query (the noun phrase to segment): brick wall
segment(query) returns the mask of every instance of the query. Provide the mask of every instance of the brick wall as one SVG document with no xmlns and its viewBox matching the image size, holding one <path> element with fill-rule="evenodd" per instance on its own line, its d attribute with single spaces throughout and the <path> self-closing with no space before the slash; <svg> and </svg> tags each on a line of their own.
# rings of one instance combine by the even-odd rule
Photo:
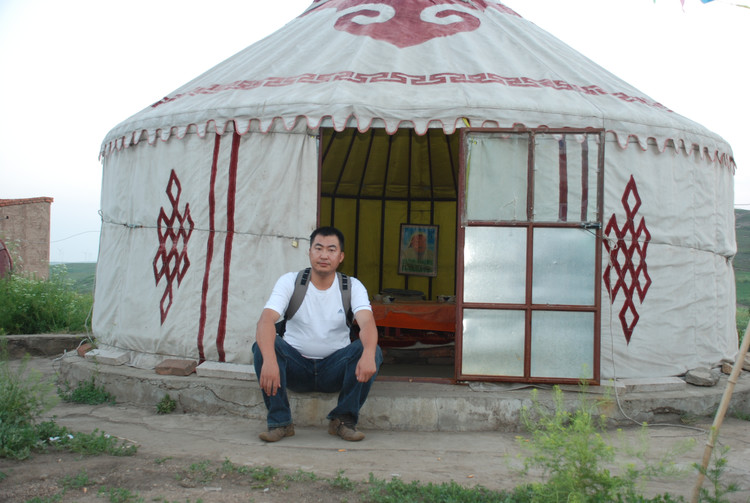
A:
<svg viewBox="0 0 750 503">
<path fill-rule="evenodd" d="M 54 198 L 46 197 L 23 199 L 0 199 L 0 238 L 10 251 L 13 259 L 14 272 L 32 274 L 39 278 L 47 278 L 49 274 L 50 236 L 50 208 Z"/>
</svg>

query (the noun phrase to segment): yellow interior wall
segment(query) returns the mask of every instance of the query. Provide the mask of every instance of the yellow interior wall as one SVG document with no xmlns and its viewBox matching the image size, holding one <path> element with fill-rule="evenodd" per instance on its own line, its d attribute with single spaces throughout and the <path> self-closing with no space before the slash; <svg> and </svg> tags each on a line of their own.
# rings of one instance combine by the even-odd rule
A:
<svg viewBox="0 0 750 503">
<path fill-rule="evenodd" d="M 446 194 L 456 194 L 453 185 L 455 177 L 445 170 L 457 169 L 457 138 L 446 139 L 441 130 L 439 135 L 433 135 L 429 162 L 426 153 L 428 147 L 424 137 L 402 133 L 391 144 L 399 144 L 401 152 L 410 154 L 412 159 L 397 155 L 392 145 L 390 156 L 383 154 L 388 148 L 388 136 L 378 132 L 371 141 L 367 134 L 353 133 L 340 135 L 331 142 L 330 132 L 324 133 L 320 148 L 326 148 L 329 156 L 323 163 L 321 186 L 320 225 L 334 225 L 344 233 L 346 240 L 345 259 L 340 268 L 342 272 L 357 277 L 366 286 L 371 297 L 385 288 L 420 290 L 431 300 L 436 300 L 438 295 L 455 295 L 456 245 L 456 200 L 409 201 L 403 200 L 403 194 L 419 192 L 421 197 L 426 193 L 439 194 L 440 199 L 451 199 Z M 438 225 L 437 275 L 433 277 L 398 274 L 400 232 L 402 223 Z M 359 198 L 350 192 L 343 197 L 326 195 L 325 191 L 351 191 L 361 186 L 361 179 L 368 179 L 366 190 L 368 194 L 386 194 L 384 199 L 371 199 Z M 388 178 L 394 181 L 392 186 L 384 188 L 373 184 L 372 180 L 385 179 L 387 158 L 390 162 Z M 405 187 L 400 183 L 409 177 L 403 172 L 410 169 L 412 184 L 419 183 L 418 189 Z M 447 140 L 456 144 L 456 148 L 446 149 Z M 434 187 L 425 186 L 425 180 L 433 180 Z M 446 159 L 450 153 L 455 159 Z"/>
</svg>

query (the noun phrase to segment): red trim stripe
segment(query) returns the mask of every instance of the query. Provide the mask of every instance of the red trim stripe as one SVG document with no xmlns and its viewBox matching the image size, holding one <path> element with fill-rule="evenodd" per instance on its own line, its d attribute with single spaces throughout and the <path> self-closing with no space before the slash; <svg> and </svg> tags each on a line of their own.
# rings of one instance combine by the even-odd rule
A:
<svg viewBox="0 0 750 503">
<path fill-rule="evenodd" d="M 559 140 L 559 216 L 558 214 L 559 221 L 565 222 L 567 221 L 568 199 L 568 185 L 567 162 L 567 153 L 565 136 Z"/>
<path fill-rule="evenodd" d="M 240 143 L 240 136 L 237 132 L 233 132 L 232 145 L 227 194 L 227 229 L 225 241 L 221 309 L 216 341 L 219 359 L 220 363 L 225 361 L 225 355 L 224 344 L 226 331 L 229 291 L 229 286 L 233 240 L 235 229 L 234 215 L 235 213 L 238 152 Z"/>
<path fill-rule="evenodd" d="M 210 269 L 213 256 L 215 233 L 215 189 L 218 166 L 218 159 L 220 148 L 221 136 L 216 134 L 215 139 L 212 163 L 210 177 L 210 184 L 208 206 L 209 204 L 209 235 L 207 241 L 207 249 L 201 297 L 199 326 L 198 341 L 198 345 L 199 359 L 201 363 L 205 361 L 204 344 L 204 338 L 207 313 L 207 295 L 209 283 Z"/>
<path fill-rule="evenodd" d="M 580 222 L 587 222 L 587 216 L 589 189 L 588 179 L 589 177 L 589 152 L 588 137 L 584 134 L 584 139 L 581 145 L 582 153 L 582 177 L 581 188 L 582 192 L 581 203 L 581 213 Z"/>
</svg>

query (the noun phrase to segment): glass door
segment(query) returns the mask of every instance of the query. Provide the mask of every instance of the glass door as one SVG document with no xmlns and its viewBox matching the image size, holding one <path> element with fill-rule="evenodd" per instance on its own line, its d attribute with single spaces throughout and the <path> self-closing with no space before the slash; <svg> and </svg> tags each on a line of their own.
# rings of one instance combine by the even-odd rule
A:
<svg viewBox="0 0 750 503">
<path fill-rule="evenodd" d="M 456 372 L 458 380 L 481 380 L 573 383 L 583 379 L 596 384 L 599 379 L 599 345 L 603 164 L 604 156 L 604 131 L 597 129 L 529 130 L 471 129 L 463 131 L 459 199 L 459 251 L 457 287 L 458 316 L 456 344 Z"/>
</svg>

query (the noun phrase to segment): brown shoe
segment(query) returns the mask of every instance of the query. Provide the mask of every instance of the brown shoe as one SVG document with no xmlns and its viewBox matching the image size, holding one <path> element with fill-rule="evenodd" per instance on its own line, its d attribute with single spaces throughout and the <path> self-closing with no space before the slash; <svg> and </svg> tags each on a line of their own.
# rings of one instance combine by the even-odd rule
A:
<svg viewBox="0 0 750 503">
<path fill-rule="evenodd" d="M 351 422 L 345 422 L 338 418 L 333 418 L 329 424 L 328 433 L 332 435 L 336 435 L 347 441 L 359 441 L 365 438 L 364 433 L 357 431 L 355 423 Z"/>
<path fill-rule="evenodd" d="M 265 432 L 260 433 L 259 436 L 260 439 L 267 442 L 276 442 L 280 440 L 285 437 L 289 437 L 294 436 L 295 432 L 293 423 L 289 425 L 280 427 L 270 428 Z"/>
</svg>

